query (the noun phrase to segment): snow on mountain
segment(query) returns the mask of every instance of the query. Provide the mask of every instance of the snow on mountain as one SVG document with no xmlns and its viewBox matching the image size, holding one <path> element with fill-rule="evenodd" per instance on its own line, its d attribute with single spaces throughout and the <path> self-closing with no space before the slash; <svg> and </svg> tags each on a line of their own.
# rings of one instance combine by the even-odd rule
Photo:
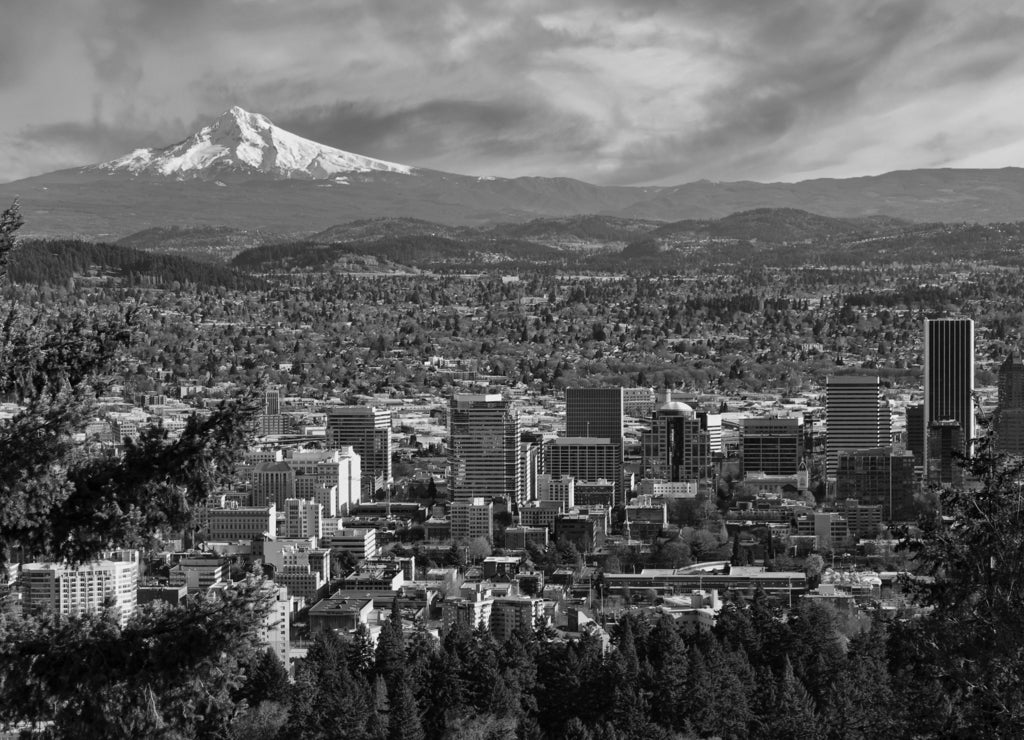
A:
<svg viewBox="0 0 1024 740">
<path fill-rule="evenodd" d="M 97 165 L 99 169 L 137 174 L 147 173 L 183 177 L 196 177 L 232 171 L 249 174 L 259 172 L 282 178 L 325 179 L 352 173 L 384 172 L 412 174 L 413 168 L 328 147 L 296 135 L 276 126 L 266 117 L 235 106 L 214 121 L 180 143 L 163 149 L 139 149 L 128 155 Z"/>
</svg>

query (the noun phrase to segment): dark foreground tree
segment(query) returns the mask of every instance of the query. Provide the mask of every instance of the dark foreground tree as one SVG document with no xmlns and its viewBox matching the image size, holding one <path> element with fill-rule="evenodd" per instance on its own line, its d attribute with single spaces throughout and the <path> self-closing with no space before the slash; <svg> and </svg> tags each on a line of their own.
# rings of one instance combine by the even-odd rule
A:
<svg viewBox="0 0 1024 740">
<path fill-rule="evenodd" d="M 226 403 L 204 419 L 193 415 L 177 440 L 158 427 L 147 431 L 118 458 L 97 458 L 80 436 L 94 403 L 132 338 L 132 310 L 95 321 L 76 319 L 62 325 L 52 324 L 11 299 L 0 319 L 0 396 L 21 408 L 0 430 L 0 563 L 17 551 L 20 561 L 40 557 L 73 564 L 88 562 L 107 549 L 142 546 L 154 535 L 187 527 L 195 510 L 215 486 L 226 480 L 246 440 L 255 408 L 250 398 Z M 256 581 L 227 590 L 219 599 L 200 600 L 182 608 L 143 608 L 123 626 L 114 612 L 70 618 L 55 614 L 0 615 L 0 723 L 38 723 L 55 737 L 223 737 L 237 708 L 230 695 L 241 686 L 268 606 Z M 22 219 L 16 204 L 0 215 L 0 290 L 6 291 L 7 266 Z"/>
<path fill-rule="evenodd" d="M 940 492 L 940 511 L 922 522 L 922 537 L 906 541 L 924 577 L 910 582 L 922 603 L 933 608 L 929 615 L 899 631 L 893 649 L 895 670 L 913 663 L 921 685 L 930 685 L 941 691 L 942 701 L 932 701 L 931 718 L 938 733 L 963 736 L 1024 737 L 1024 461 L 1000 454 L 994 448 L 990 434 L 977 442 L 975 454 L 965 465 L 981 486 L 971 490 L 949 489 Z M 906 707 L 919 700 L 902 687 Z"/>
</svg>

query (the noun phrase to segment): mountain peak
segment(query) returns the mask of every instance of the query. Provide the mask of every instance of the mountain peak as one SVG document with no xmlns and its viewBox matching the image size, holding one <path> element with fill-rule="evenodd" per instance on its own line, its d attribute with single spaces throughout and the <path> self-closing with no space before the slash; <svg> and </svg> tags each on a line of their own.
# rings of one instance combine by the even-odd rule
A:
<svg viewBox="0 0 1024 740">
<path fill-rule="evenodd" d="M 337 179 L 349 174 L 375 172 L 412 174 L 413 168 L 348 152 L 320 144 L 291 133 L 274 125 L 266 116 L 248 111 L 238 106 L 233 106 L 211 123 L 177 144 L 161 149 L 139 149 L 128 155 L 97 165 L 99 169 L 128 172 L 134 174 L 156 174 L 181 178 L 213 178 L 225 173 L 262 174 L 281 179 Z"/>
</svg>

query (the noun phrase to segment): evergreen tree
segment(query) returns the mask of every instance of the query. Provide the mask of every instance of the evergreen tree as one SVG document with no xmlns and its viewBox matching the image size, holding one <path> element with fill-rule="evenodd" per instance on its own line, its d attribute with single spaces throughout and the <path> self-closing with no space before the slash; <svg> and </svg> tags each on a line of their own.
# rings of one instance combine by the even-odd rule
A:
<svg viewBox="0 0 1024 740">
<path fill-rule="evenodd" d="M 98 319 L 76 314 L 60 325 L 40 322 L 12 300 L 0 326 L 0 394 L 21 409 L 0 428 L 0 561 L 11 550 L 72 564 L 88 562 L 109 548 L 145 546 L 154 534 L 189 528 L 193 513 L 215 486 L 227 481 L 246 440 L 255 409 L 250 400 L 224 404 L 203 420 L 193 415 L 178 439 L 172 440 L 159 427 L 146 432 L 119 457 L 97 458 L 76 437 L 92 413 L 93 403 L 131 338 L 136 318 L 131 312 Z M 269 606 L 255 581 L 229 590 L 217 602 L 201 599 L 179 608 L 142 608 L 123 626 L 114 612 L 74 617 L 47 614 L 8 618 L 0 632 L 0 722 L 51 722 L 51 732 L 61 737 L 226 736 L 235 708 L 233 698 L 258 643 L 257 630 Z M 16 204 L 0 215 L 0 281 L 5 281 L 21 217 Z"/>
<path fill-rule="evenodd" d="M 950 734 L 973 733 L 977 736 L 1024 736 L 1024 614 L 1024 535 L 1024 460 L 997 453 L 990 432 L 975 443 L 975 456 L 966 462 L 968 471 L 981 485 L 973 490 L 949 489 L 940 492 L 941 515 L 925 515 L 919 523 L 922 531 L 919 537 L 906 536 L 906 547 L 912 552 L 918 573 L 931 578 L 908 580 L 921 602 L 932 610 L 912 626 L 901 641 L 919 660 L 915 668 L 925 685 L 938 683 L 950 706 L 944 732 Z"/>
<path fill-rule="evenodd" d="M 273 650 L 269 648 L 259 653 L 249 670 L 246 681 L 241 690 L 239 698 L 246 700 L 250 707 L 255 707 L 264 701 L 282 702 L 287 700 L 288 688 L 288 673 L 284 666 Z"/>
<path fill-rule="evenodd" d="M 399 672 L 393 679 L 389 692 L 388 740 L 423 740 L 425 736 L 418 707 L 411 687 L 406 679 L 404 672 Z"/>
<path fill-rule="evenodd" d="M 772 711 L 766 722 L 766 735 L 779 740 L 809 740 L 823 736 L 812 698 L 794 673 L 792 665 L 787 658 L 784 662 L 783 670 L 774 687 L 771 704 Z"/>
</svg>

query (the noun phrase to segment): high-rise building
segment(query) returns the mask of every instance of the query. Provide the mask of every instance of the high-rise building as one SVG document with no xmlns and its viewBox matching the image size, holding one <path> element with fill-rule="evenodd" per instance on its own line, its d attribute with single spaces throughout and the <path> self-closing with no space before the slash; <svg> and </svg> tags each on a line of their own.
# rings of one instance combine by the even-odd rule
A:
<svg viewBox="0 0 1024 740">
<path fill-rule="evenodd" d="M 925 446 L 924 403 L 906 407 L 906 449 L 913 454 L 916 466 L 923 471 L 923 461 Z"/>
<path fill-rule="evenodd" d="M 607 439 L 617 447 L 618 462 L 614 470 L 607 471 L 599 476 L 615 483 L 615 499 L 623 499 L 622 463 L 624 430 L 623 426 L 624 408 L 624 390 L 620 387 L 603 387 L 599 388 L 566 388 L 566 438 L 590 438 Z M 580 476 L 570 471 L 564 471 L 588 481 L 598 480 L 596 478 Z"/>
<path fill-rule="evenodd" d="M 615 502 L 623 502 L 622 481 L 622 443 L 605 438 L 583 437 L 560 437 L 550 441 L 544 448 L 544 468 L 547 475 L 556 480 L 564 476 L 575 477 L 578 486 L 581 482 L 595 483 L 602 480 L 607 481 L 612 485 L 612 497 Z"/>
<path fill-rule="evenodd" d="M 642 435 L 644 476 L 658 478 L 671 482 L 704 480 L 710 478 L 714 472 L 711 447 L 711 431 L 708 427 L 709 415 L 696 414 L 689 405 L 676 401 L 670 401 L 661 405 L 654 413 L 651 430 Z"/>
<path fill-rule="evenodd" d="M 1024 362 L 1011 352 L 998 370 L 998 404 L 994 420 L 995 445 L 999 451 L 1015 455 L 1024 455 Z"/>
<path fill-rule="evenodd" d="M 281 414 L 280 405 L 280 389 L 268 389 L 265 394 L 264 414 L 273 416 Z"/>
<path fill-rule="evenodd" d="M 974 322 L 970 319 L 926 319 L 924 326 L 924 394 L 925 400 L 924 427 L 926 431 L 924 461 L 926 477 L 931 478 L 929 468 L 930 460 L 936 459 L 929 448 L 932 436 L 933 422 L 955 421 L 959 424 L 961 452 L 968 453 L 975 434 L 975 415 L 973 402 L 974 380 Z"/>
<path fill-rule="evenodd" d="M 623 388 L 566 388 L 566 437 L 588 437 L 607 438 L 615 442 L 621 442 L 623 437 Z"/>
<path fill-rule="evenodd" d="M 883 394 L 878 376 L 854 375 L 828 377 L 826 389 L 826 475 L 833 479 L 837 472 L 839 451 L 849 451 L 890 446 L 891 442 L 891 414 L 889 405 Z"/>
<path fill-rule="evenodd" d="M 839 452 L 836 480 L 836 501 L 852 499 L 867 505 L 881 505 L 884 521 L 906 520 L 914 517 L 913 497 L 916 489 L 915 462 L 912 451 L 898 453 L 891 447 Z"/>
<path fill-rule="evenodd" d="M 45 606 L 61 614 L 74 616 L 101 611 L 108 603 L 117 609 L 120 621 L 123 626 L 136 610 L 139 573 L 139 556 L 137 550 L 120 550 L 104 554 L 102 559 L 76 566 L 50 562 L 22 564 L 20 579 L 23 605 L 28 609 Z"/>
<path fill-rule="evenodd" d="M 944 420 L 933 420 L 928 427 L 927 444 L 927 453 L 925 459 L 926 480 L 931 484 L 960 486 L 963 481 L 963 469 L 957 457 L 965 448 L 963 433 L 959 422 L 953 418 Z"/>
<path fill-rule="evenodd" d="M 291 539 L 315 537 L 318 542 L 324 535 L 323 517 L 323 505 L 311 499 L 291 498 L 284 501 L 284 531 L 280 533 L 283 537 Z"/>
<path fill-rule="evenodd" d="M 483 537 L 493 541 L 494 533 L 493 517 L 494 513 L 494 504 L 491 499 L 479 498 L 461 499 L 453 501 L 450 506 L 451 538 L 455 542 Z"/>
<path fill-rule="evenodd" d="M 326 444 L 333 449 L 339 449 L 345 446 L 351 446 L 361 459 L 362 487 L 368 499 L 377 490 L 389 484 L 392 479 L 391 456 L 391 433 L 392 419 L 390 411 L 366 406 L 342 406 L 328 409 L 326 423 Z"/>
<path fill-rule="evenodd" d="M 793 417 L 784 418 L 746 418 L 740 420 L 740 451 L 744 472 L 759 471 L 768 475 L 796 475 L 803 455 L 803 432 L 800 419 Z"/>
<path fill-rule="evenodd" d="M 252 486 L 252 501 L 254 506 L 262 507 L 272 504 L 276 506 L 278 510 L 282 510 L 286 499 L 295 497 L 295 487 L 296 475 L 295 471 L 287 462 L 266 462 L 257 464 L 253 469 L 250 475 Z"/>
<path fill-rule="evenodd" d="M 520 428 L 518 412 L 513 403 L 499 394 L 455 394 L 449 404 L 449 490 L 454 500 L 466 500 L 481 497 L 488 499 L 503 498 L 510 502 L 523 503 L 522 470 L 520 458 Z"/>
<path fill-rule="evenodd" d="M 362 460 L 351 445 L 325 450 L 286 450 L 282 452 L 283 459 L 295 472 L 295 497 L 314 500 L 323 505 L 325 518 L 348 513 L 349 507 L 360 501 L 362 470 Z"/>
</svg>

